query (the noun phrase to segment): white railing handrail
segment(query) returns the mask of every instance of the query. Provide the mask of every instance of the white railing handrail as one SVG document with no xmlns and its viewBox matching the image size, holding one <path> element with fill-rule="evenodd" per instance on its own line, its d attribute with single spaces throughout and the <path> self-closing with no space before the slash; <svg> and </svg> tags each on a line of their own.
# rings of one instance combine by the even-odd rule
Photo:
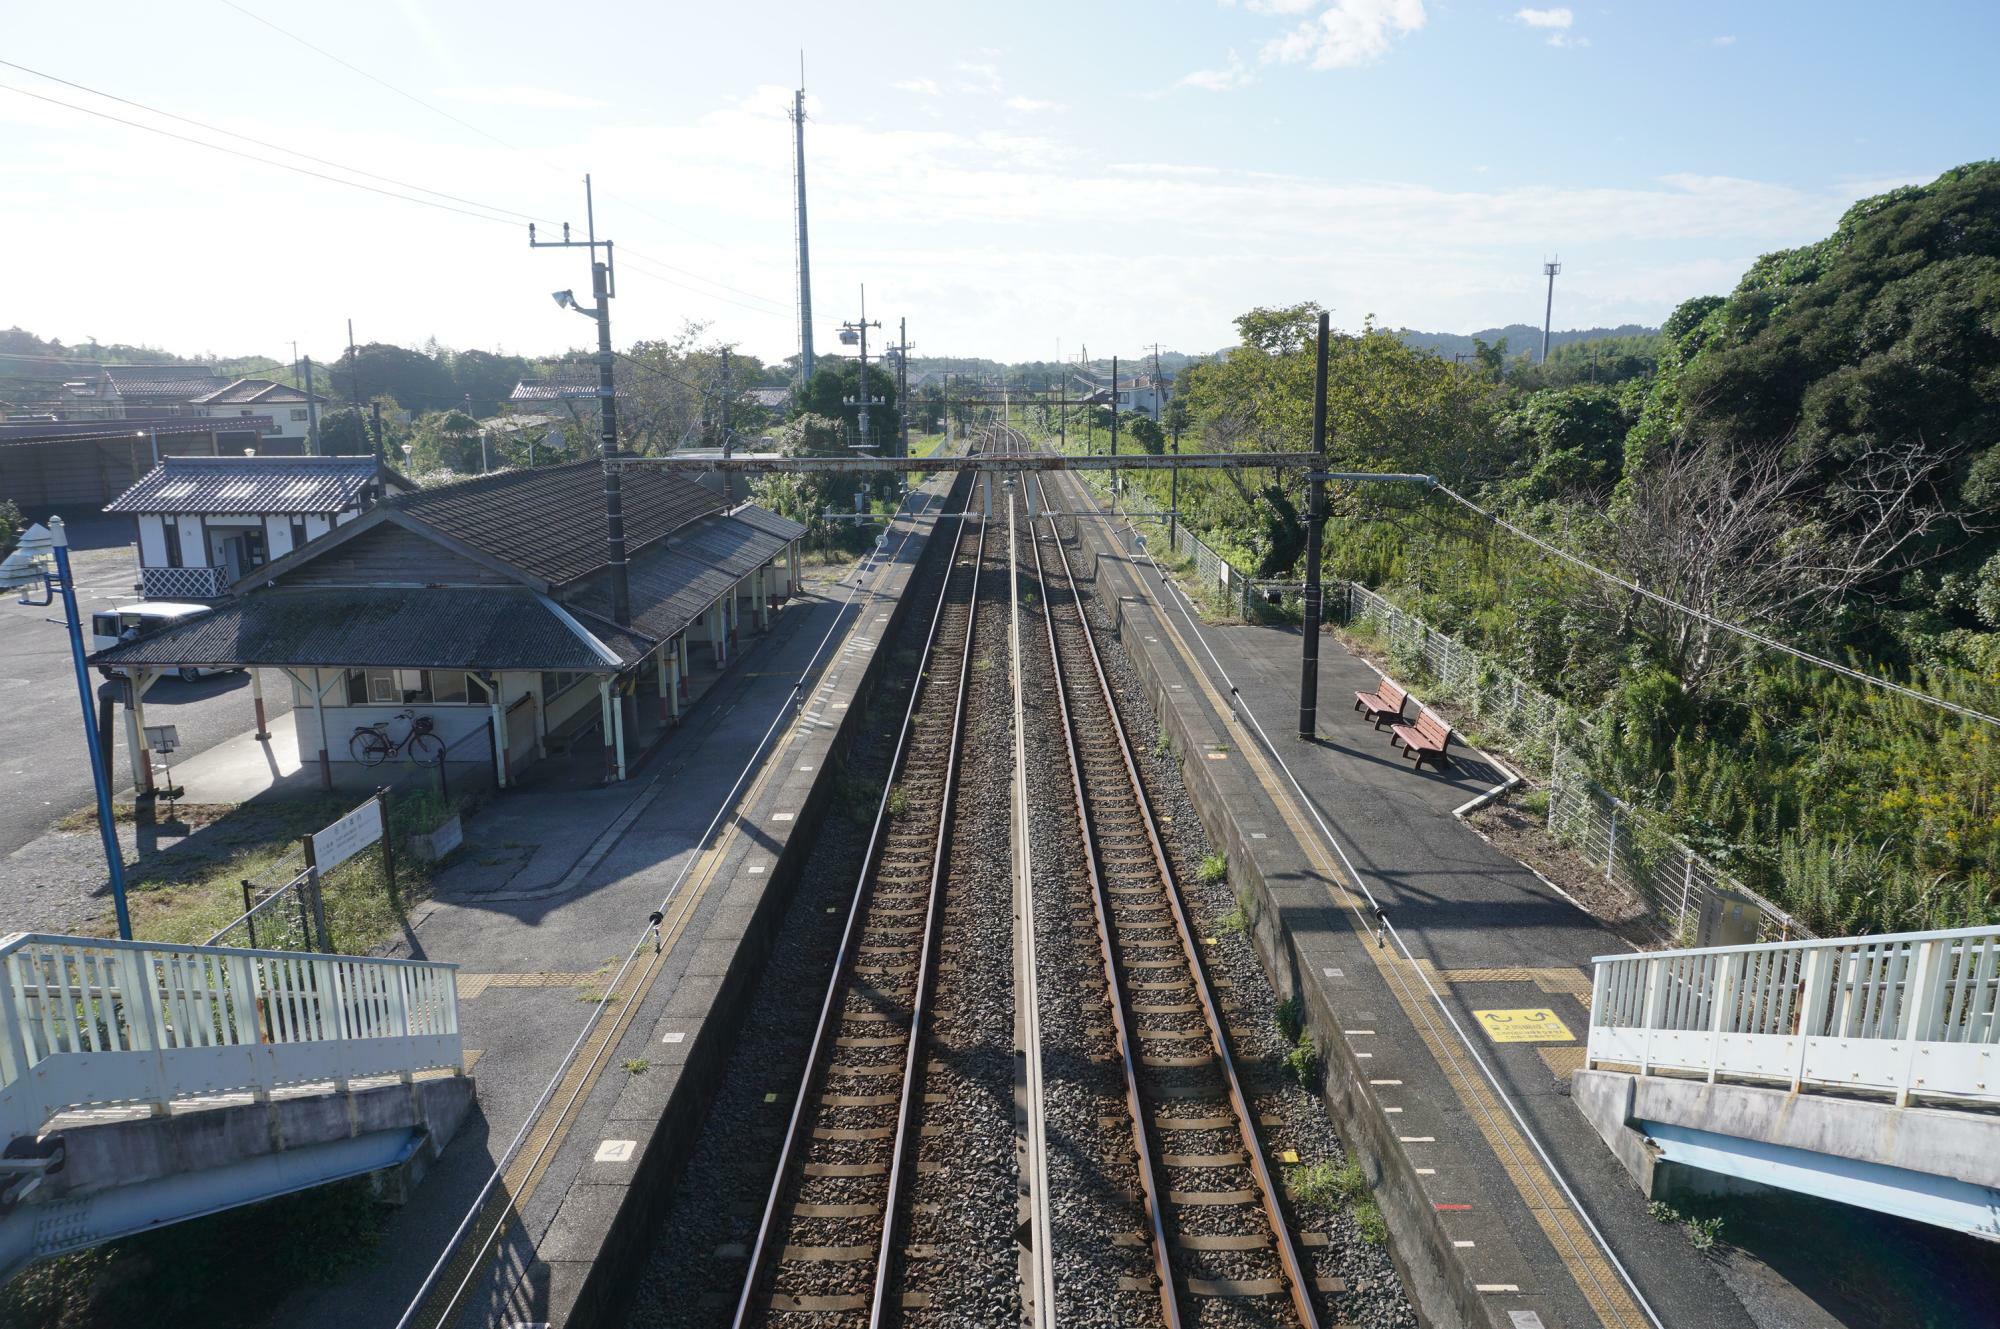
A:
<svg viewBox="0 0 2000 1329">
<path fill-rule="evenodd" d="M 53 1118 L 80 1109 L 142 1107 L 158 1114 L 180 1101 L 246 1094 L 260 1101 L 276 1090 L 329 1084 L 338 1092 L 355 1079 L 391 1076 L 406 1082 L 416 1070 L 462 1069 L 455 963 L 107 939 L 42 933 L 16 933 L 0 938 L 0 1142 L 41 1134 Z"/>
<path fill-rule="evenodd" d="M 1965 1103 L 2000 1104 L 2000 925 L 1627 954 L 1594 958 L 1586 1067 L 1632 1067 L 1641 1076 L 1663 1073 L 1784 1085 L 1791 1093 L 1810 1088 L 1886 1091 L 1900 1107 L 1919 1097 Z"/>
<path fill-rule="evenodd" d="M 390 957 L 339 955 L 321 953 L 214 946 L 191 943 L 175 943 L 88 937 L 64 934 L 18 933 L 0 934 L 0 958 L 28 944 L 74 944 L 96 949 L 107 949 L 180 953 L 191 955 L 207 954 L 251 958 L 297 959 L 310 958 L 358 961 L 374 966 L 456 970 L 461 967 L 456 962 Z"/>
<path fill-rule="evenodd" d="M 1752 943 L 1723 946 L 1651 950 L 1591 957 L 1593 966 L 1668 958 L 1821 948 L 1846 948 L 1887 944 L 1904 944 L 1943 940 L 1977 939 L 1989 937 L 2000 938 L 2000 925 L 1978 925 L 1959 928 L 1918 932 L 1872 934 L 1841 938 L 1806 938 L 1780 942 Z"/>
</svg>

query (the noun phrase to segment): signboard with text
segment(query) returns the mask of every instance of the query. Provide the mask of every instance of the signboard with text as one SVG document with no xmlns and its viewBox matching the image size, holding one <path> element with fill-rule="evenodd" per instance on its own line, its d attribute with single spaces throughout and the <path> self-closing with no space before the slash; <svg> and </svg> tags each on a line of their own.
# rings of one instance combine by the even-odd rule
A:
<svg viewBox="0 0 2000 1329">
<path fill-rule="evenodd" d="M 334 823 L 311 836 L 315 865 L 321 873 L 325 873 L 381 839 L 383 832 L 381 802 L 376 799 L 370 799 Z"/>
</svg>

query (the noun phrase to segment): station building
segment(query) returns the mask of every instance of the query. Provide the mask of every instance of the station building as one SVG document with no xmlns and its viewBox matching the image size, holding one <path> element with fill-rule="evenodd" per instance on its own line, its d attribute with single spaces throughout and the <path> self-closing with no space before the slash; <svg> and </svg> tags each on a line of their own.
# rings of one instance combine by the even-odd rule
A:
<svg viewBox="0 0 2000 1329">
<path fill-rule="evenodd" d="M 350 741 L 356 729 L 411 711 L 428 718 L 452 762 L 490 759 L 494 782 L 504 787 L 550 753 L 601 745 L 604 779 L 623 780 L 630 762 L 680 717 L 699 676 L 725 667 L 743 631 L 761 631 L 799 586 L 798 543 L 806 528 L 752 504 L 735 504 L 709 488 L 659 469 L 629 467 L 622 483 L 630 597 L 627 615 L 613 619 L 601 463 L 591 461 L 493 474 L 384 498 L 356 517 L 243 575 L 211 611 L 93 655 L 95 666 L 131 678 L 131 704 L 138 709 L 152 680 L 187 668 L 280 672 L 292 689 L 298 761 L 332 784 L 334 764 L 360 760 Z M 142 749 L 132 769 L 150 768 Z M 142 715 L 127 730 L 144 733 Z"/>
</svg>

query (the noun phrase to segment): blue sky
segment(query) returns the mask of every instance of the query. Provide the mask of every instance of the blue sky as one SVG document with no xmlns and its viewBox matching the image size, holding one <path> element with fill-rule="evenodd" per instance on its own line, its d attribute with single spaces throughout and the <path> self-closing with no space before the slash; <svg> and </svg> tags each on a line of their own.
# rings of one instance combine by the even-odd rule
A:
<svg viewBox="0 0 2000 1329">
<path fill-rule="evenodd" d="M 1658 320 L 1684 297 L 1726 289 L 1757 254 L 1820 237 L 1854 198 L 1994 153 L 2000 121 L 1989 62 L 2000 47 L 2000 5 L 1835 3 L 1514 5 L 1451 0 L 1198 0 L 1140 5 L 606 4 L 580 9 L 498 2 L 205 0 L 169 7 L 116 0 L 83 20 L 49 5 L 10 13 L 0 59 L 218 127 L 526 216 L 583 222 L 578 176 L 595 173 L 601 227 L 630 251 L 615 312 L 619 342 L 672 335 L 689 319 L 767 359 L 794 350 L 788 94 L 806 50 L 816 319 L 822 343 L 868 285 L 870 317 L 907 317 L 918 353 L 1017 358 L 1227 345 L 1232 316 L 1255 304 L 1320 299 L 1338 320 L 1459 331 L 1540 318 L 1542 257 L 1560 252 L 1557 326 Z M 335 354 L 350 315 L 361 337 L 538 352 L 581 343 L 589 327 L 548 302 L 549 290 L 588 283 L 575 256 L 528 251 L 518 217 L 474 219 L 288 173 L 0 90 L 0 206 L 13 242 L 0 252 L 0 319 L 75 342 L 92 335 L 228 353 Z M 0 83 L 271 158 L 284 155 L 0 66 Z M 306 38 L 364 73 L 302 47 L 258 18 Z"/>
</svg>

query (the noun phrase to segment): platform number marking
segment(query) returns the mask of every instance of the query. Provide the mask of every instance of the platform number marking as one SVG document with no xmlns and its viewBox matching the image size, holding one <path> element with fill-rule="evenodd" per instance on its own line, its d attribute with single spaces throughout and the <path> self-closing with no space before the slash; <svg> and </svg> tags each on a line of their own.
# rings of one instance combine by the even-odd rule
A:
<svg viewBox="0 0 2000 1329">
<path fill-rule="evenodd" d="M 1474 1012 L 1480 1026 L 1496 1043 L 1572 1042 L 1575 1037 L 1553 1010 L 1542 1008 L 1525 1009 L 1478 1010 Z"/>
</svg>

